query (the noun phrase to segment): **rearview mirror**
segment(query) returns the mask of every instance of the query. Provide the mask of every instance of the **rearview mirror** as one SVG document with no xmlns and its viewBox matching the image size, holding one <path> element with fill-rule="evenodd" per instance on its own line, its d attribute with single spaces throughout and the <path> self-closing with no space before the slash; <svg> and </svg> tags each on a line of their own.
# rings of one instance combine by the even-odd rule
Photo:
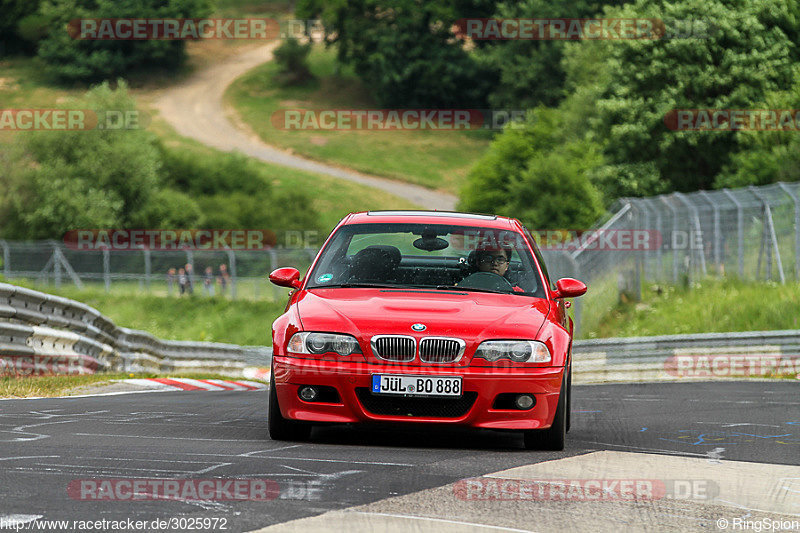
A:
<svg viewBox="0 0 800 533">
<path fill-rule="evenodd" d="M 278 286 L 297 289 L 302 285 L 299 279 L 300 275 L 299 271 L 297 269 L 290 267 L 285 267 L 274 270 L 269 276 L 269 280 L 274 284 Z"/>
<path fill-rule="evenodd" d="M 572 278 L 561 278 L 556 283 L 557 289 L 555 297 L 558 298 L 571 298 L 580 296 L 586 293 L 588 287 L 582 282 Z"/>
</svg>

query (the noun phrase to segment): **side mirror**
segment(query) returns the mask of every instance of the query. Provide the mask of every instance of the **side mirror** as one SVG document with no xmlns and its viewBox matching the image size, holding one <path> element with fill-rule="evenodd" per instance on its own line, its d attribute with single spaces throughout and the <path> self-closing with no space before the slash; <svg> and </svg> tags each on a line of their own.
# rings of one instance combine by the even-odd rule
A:
<svg viewBox="0 0 800 533">
<path fill-rule="evenodd" d="M 582 282 L 572 278 L 561 278 L 556 283 L 557 289 L 555 297 L 558 298 L 571 298 L 580 296 L 586 293 L 588 287 Z"/>
<path fill-rule="evenodd" d="M 269 276 L 269 280 L 274 284 L 278 286 L 297 289 L 302 285 L 299 279 L 300 275 L 299 271 L 297 269 L 290 267 L 285 267 L 274 270 Z"/>
</svg>

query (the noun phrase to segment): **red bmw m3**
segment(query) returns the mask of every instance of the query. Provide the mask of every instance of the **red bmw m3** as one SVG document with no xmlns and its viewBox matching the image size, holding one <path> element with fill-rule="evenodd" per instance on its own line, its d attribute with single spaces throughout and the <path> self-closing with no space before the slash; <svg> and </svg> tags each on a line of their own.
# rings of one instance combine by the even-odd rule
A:
<svg viewBox="0 0 800 533">
<path fill-rule="evenodd" d="M 408 211 L 375 211 L 348 215 L 330 234 L 303 281 L 295 268 L 278 268 L 269 277 L 274 284 L 293 289 L 285 313 L 273 322 L 273 353 L 268 426 L 273 440 L 302 440 L 308 438 L 313 424 L 339 423 L 448 424 L 490 429 L 523 431 L 526 448 L 562 450 L 569 425 L 573 323 L 567 314 L 564 299 L 584 295 L 587 287 L 578 280 L 564 278 L 552 283 L 533 237 L 517 220 L 503 217 L 446 212 Z"/>
</svg>

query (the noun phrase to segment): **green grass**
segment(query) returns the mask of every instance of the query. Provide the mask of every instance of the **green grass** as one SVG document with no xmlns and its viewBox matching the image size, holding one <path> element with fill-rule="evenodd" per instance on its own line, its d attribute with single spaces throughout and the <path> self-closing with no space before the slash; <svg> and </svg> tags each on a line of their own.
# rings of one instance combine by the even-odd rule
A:
<svg viewBox="0 0 800 533">
<path fill-rule="evenodd" d="M 102 385 L 118 379 L 139 378 L 157 378 L 179 377 L 195 379 L 230 379 L 230 377 L 213 374 L 182 374 L 175 376 L 164 374 L 148 374 L 104 373 L 100 374 L 64 376 L 42 376 L 4 377 L 0 378 L 0 398 L 16 398 L 49 397 L 78 394 L 83 393 L 79 388 L 94 385 Z"/>
<path fill-rule="evenodd" d="M 339 220 L 350 212 L 374 209 L 395 209 L 418 208 L 415 204 L 377 189 L 346 181 L 253 160 L 253 165 L 278 189 L 301 189 L 307 192 L 311 199 L 311 204 L 320 215 L 321 227 L 326 236 Z M 28 58 L 16 58 L 0 62 L 0 98 L 6 108 L 48 108 L 84 94 L 84 89 L 66 90 L 49 86 L 38 73 L 35 60 Z M 148 128 L 161 138 L 169 147 L 205 157 L 221 155 L 220 151 L 207 147 L 196 141 L 179 136 L 148 104 L 156 95 L 148 89 L 135 89 L 130 92 L 137 98 L 144 110 L 154 117 Z M 25 131 L 17 133 L 6 131 L 0 133 L 0 146 L 11 141 L 15 135 L 24 135 Z"/>
<path fill-rule="evenodd" d="M 338 179 L 253 160 L 253 164 L 274 187 L 276 191 L 300 189 L 304 191 L 310 196 L 311 204 L 319 214 L 324 238 L 343 217 L 351 212 L 384 209 L 412 209 L 420 207 L 409 201 L 377 189 Z M 196 141 L 177 135 L 172 128 L 161 119 L 155 119 L 150 127 L 172 148 L 183 150 L 199 155 L 221 154 L 220 151 L 210 148 Z"/>
<path fill-rule="evenodd" d="M 227 91 L 226 99 L 238 112 L 240 119 L 247 124 L 267 143 L 291 150 L 307 157 L 373 174 L 402 180 L 432 188 L 457 193 L 471 167 L 488 147 L 491 137 L 486 131 L 354 131 L 285 130 L 276 128 L 271 121 L 274 112 L 285 109 L 379 109 L 361 82 L 347 69 L 336 75 L 335 50 L 317 45 L 309 56 L 309 64 L 315 79 L 299 86 L 281 86 L 274 79 L 279 67 L 273 62 L 267 63 L 239 78 Z"/>
<path fill-rule="evenodd" d="M 800 329 L 800 282 L 788 282 L 784 285 L 767 282 L 751 282 L 745 283 L 732 279 L 723 280 L 709 279 L 696 284 L 691 288 L 678 288 L 662 285 L 647 285 L 643 291 L 642 302 L 618 303 L 589 329 L 583 337 L 619 337 L 698 333 Z"/>
</svg>

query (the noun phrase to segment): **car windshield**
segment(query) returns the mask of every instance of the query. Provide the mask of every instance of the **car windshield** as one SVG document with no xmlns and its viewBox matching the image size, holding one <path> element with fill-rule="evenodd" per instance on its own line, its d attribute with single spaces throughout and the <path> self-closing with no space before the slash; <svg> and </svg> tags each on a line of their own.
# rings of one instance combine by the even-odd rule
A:
<svg viewBox="0 0 800 533">
<path fill-rule="evenodd" d="M 523 236 L 516 231 L 470 226 L 431 224 L 380 224 L 348 224 L 339 228 L 325 247 L 310 276 L 307 288 L 360 287 L 408 288 L 516 294 L 542 298 L 546 297 L 535 261 Z"/>
</svg>

